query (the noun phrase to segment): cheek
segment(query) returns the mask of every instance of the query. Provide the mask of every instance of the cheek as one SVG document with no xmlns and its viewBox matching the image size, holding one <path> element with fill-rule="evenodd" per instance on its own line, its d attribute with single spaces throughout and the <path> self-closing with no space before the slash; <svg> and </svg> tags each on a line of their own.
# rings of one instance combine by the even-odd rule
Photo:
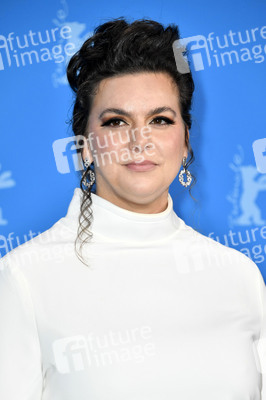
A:
<svg viewBox="0 0 266 400">
<path fill-rule="evenodd" d="M 95 154 L 99 154 L 110 151 L 111 149 L 110 144 L 110 140 L 108 140 L 108 136 L 106 134 L 102 133 L 100 134 L 95 131 L 92 132 L 94 132 L 89 143 L 91 149 L 94 155 Z"/>
<path fill-rule="evenodd" d="M 166 157 L 170 159 L 175 159 L 181 156 L 182 157 L 185 145 L 185 139 L 183 134 L 177 133 L 177 134 L 169 136 L 170 137 L 165 138 L 165 140 L 161 141 L 160 146 L 162 151 L 165 156 Z"/>
<path fill-rule="evenodd" d="M 112 173 L 116 167 L 116 164 L 119 164 L 123 161 L 127 161 L 121 159 L 121 149 L 128 145 L 121 143 L 121 138 L 117 131 L 109 129 L 103 129 L 99 131 L 95 129 L 91 140 L 89 144 L 92 152 L 92 155 L 95 161 L 95 167 L 100 170 L 105 171 L 104 174 L 107 175 Z M 126 135 L 122 135 L 122 137 Z"/>
<path fill-rule="evenodd" d="M 104 153 L 110 151 L 118 151 L 122 148 L 120 147 L 125 147 L 128 143 L 128 137 L 127 133 L 122 130 L 118 131 L 114 129 L 105 129 L 107 130 L 103 130 L 100 132 L 94 131 L 95 133 L 93 139 L 93 149 L 97 151 L 97 153 Z"/>
</svg>

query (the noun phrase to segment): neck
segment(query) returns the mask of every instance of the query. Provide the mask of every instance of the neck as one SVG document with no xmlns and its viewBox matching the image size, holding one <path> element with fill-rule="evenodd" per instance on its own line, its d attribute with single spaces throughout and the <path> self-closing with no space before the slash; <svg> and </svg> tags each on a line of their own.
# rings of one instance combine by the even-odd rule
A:
<svg viewBox="0 0 266 400">
<path fill-rule="evenodd" d="M 173 209 L 173 202 L 170 194 L 168 192 L 167 206 L 163 211 L 156 213 L 149 213 L 132 211 L 117 205 L 92 192 L 91 195 L 92 202 L 91 207 L 93 217 L 91 225 L 89 230 L 93 232 L 96 241 L 101 242 L 103 241 L 112 243 L 117 242 L 130 244 L 135 243 L 141 246 L 146 246 L 150 243 L 160 243 L 163 241 L 172 240 L 179 232 L 184 223 L 175 213 Z M 76 234 L 79 224 L 80 207 L 83 195 L 80 188 L 76 188 L 66 216 L 61 221 L 66 225 Z"/>
<path fill-rule="evenodd" d="M 154 199 L 152 195 L 149 195 L 145 197 L 142 196 L 140 201 L 136 195 L 133 199 L 127 198 L 122 198 L 119 194 L 107 192 L 107 193 L 101 190 L 96 190 L 96 195 L 112 203 L 117 206 L 132 212 L 147 214 L 154 214 L 162 212 L 166 210 L 168 206 L 168 190 L 164 191 L 160 196 Z"/>
</svg>

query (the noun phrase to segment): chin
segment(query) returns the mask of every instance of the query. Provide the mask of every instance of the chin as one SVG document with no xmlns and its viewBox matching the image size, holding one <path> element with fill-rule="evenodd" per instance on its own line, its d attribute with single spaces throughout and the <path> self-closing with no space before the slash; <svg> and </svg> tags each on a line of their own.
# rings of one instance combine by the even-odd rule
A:
<svg viewBox="0 0 266 400">
<path fill-rule="evenodd" d="M 127 190 L 125 195 L 124 197 L 130 201 L 135 202 L 143 203 L 143 204 L 147 202 L 147 198 L 150 198 L 150 201 L 152 201 L 158 197 L 160 196 L 155 194 L 154 191 L 154 189 L 150 189 L 146 187 L 142 190 L 138 188 L 131 190 Z"/>
</svg>

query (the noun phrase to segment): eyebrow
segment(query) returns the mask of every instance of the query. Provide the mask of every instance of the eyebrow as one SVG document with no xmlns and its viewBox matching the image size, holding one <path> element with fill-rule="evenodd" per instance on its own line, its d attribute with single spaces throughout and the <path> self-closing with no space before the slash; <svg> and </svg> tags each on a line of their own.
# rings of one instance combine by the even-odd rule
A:
<svg viewBox="0 0 266 400">
<path fill-rule="evenodd" d="M 132 116 L 132 114 L 122 109 L 116 108 L 108 108 L 104 110 L 99 114 L 99 119 L 106 113 L 110 112 L 130 117 Z M 166 106 L 161 106 L 163 107 L 158 107 L 149 111 L 147 114 L 148 117 L 152 116 L 152 115 L 161 113 L 166 111 L 170 111 L 171 112 L 176 116 L 176 112 L 171 108 Z"/>
</svg>

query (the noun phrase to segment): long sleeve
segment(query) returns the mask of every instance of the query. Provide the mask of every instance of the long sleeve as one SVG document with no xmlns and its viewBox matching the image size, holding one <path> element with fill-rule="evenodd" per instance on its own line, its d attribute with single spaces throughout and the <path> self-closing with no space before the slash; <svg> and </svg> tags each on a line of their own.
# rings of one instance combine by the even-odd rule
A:
<svg viewBox="0 0 266 400">
<path fill-rule="evenodd" d="M 259 287 L 258 292 L 260 300 L 261 310 L 261 323 L 260 336 L 258 340 L 254 341 L 254 351 L 257 369 L 261 375 L 262 383 L 261 400 L 266 400 L 266 286 L 264 280 L 260 271 L 258 269 L 258 285 Z"/>
<path fill-rule="evenodd" d="M 21 271 L 17 267 L 11 268 L 8 264 L 6 255 L 0 262 L 0 399 L 5 400 L 41 400 L 42 396 L 42 372 L 41 355 L 37 329 L 36 325 L 33 305 L 27 283 Z"/>
</svg>

